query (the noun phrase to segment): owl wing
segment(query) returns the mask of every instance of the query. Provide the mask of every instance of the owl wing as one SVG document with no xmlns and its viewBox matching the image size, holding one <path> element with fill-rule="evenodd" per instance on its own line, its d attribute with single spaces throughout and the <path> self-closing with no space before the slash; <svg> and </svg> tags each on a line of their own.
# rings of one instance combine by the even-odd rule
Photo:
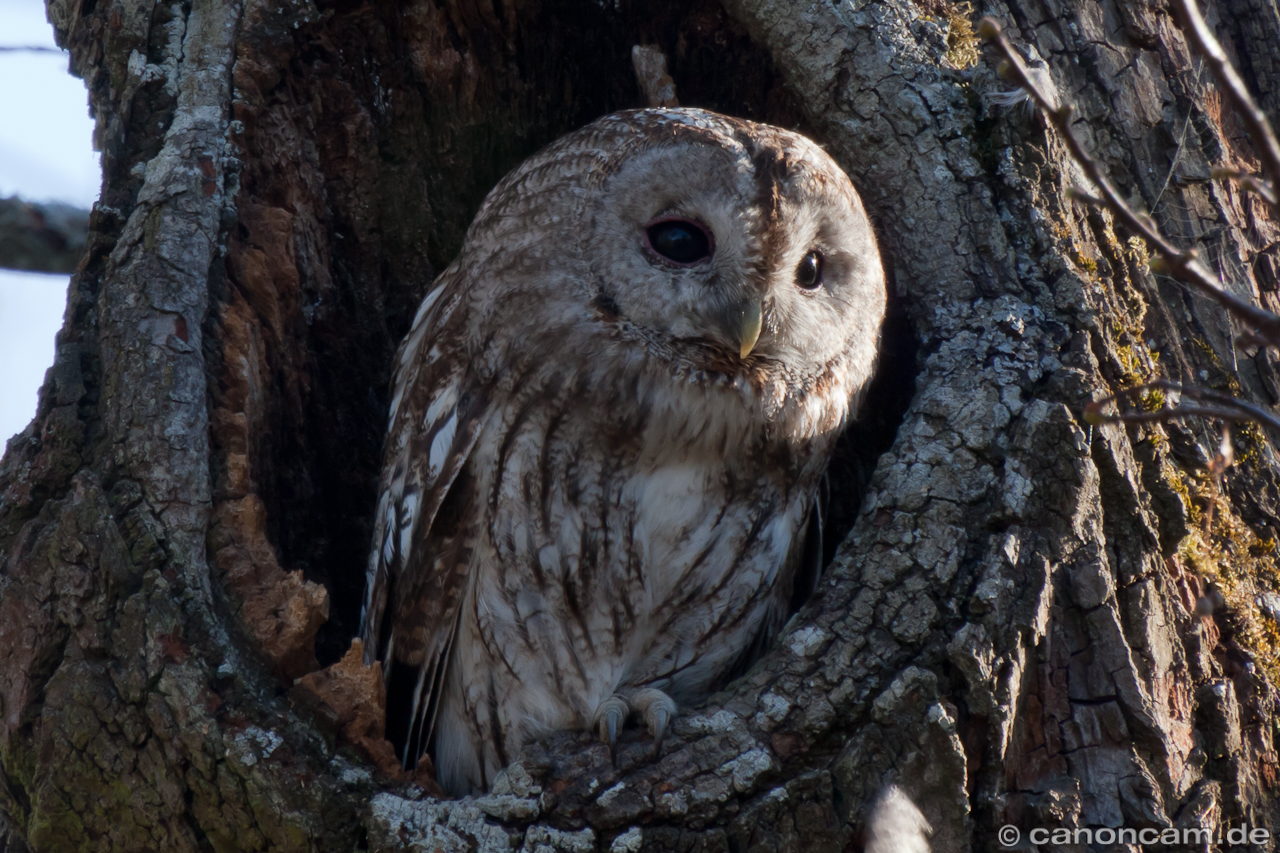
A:
<svg viewBox="0 0 1280 853">
<path fill-rule="evenodd" d="M 796 560 L 788 617 L 795 612 L 816 592 L 823 568 L 825 552 L 824 530 L 829 502 L 830 488 L 829 473 L 824 472 L 813 500 L 800 544 L 792 549 L 788 559 Z"/>
<path fill-rule="evenodd" d="M 798 531 L 786 556 L 782 574 L 792 582 L 789 599 L 776 601 L 758 625 L 757 629 L 738 657 L 717 677 L 711 682 L 711 692 L 721 690 L 731 682 L 746 674 L 755 663 L 764 656 L 789 620 L 816 591 L 823 567 L 823 532 L 830 491 L 828 475 L 824 473 L 808 509 L 805 522 Z"/>
<path fill-rule="evenodd" d="M 480 432 L 487 409 L 485 395 L 474 378 L 459 328 L 465 327 L 467 310 L 459 279 L 446 273 L 439 284 L 423 301 L 410 332 L 397 354 L 397 366 L 372 551 L 368 564 L 361 627 L 367 663 L 383 660 L 388 681 L 400 660 L 413 669 L 412 704 L 404 761 L 411 768 L 429 740 L 445 669 L 458 624 L 461 601 L 468 582 L 464 536 L 456 534 L 456 513 L 448 505 L 466 501 L 467 478 L 461 475 Z"/>
</svg>

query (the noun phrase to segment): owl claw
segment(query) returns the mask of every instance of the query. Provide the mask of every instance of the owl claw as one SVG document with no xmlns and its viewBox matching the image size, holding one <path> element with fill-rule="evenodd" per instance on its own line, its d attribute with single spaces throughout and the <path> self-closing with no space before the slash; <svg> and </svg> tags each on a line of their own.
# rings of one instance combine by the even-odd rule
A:
<svg viewBox="0 0 1280 853">
<path fill-rule="evenodd" d="M 654 751 L 655 755 L 660 755 L 662 742 L 670 716 L 666 709 L 660 709 L 651 713 L 653 719 L 650 723 L 650 730 L 654 739 Z"/>
<path fill-rule="evenodd" d="M 673 700 L 663 691 L 652 688 L 638 690 L 631 698 L 631 702 L 639 713 L 644 717 L 649 731 L 654 740 L 654 756 L 660 755 L 662 743 L 668 726 L 676 711 L 676 706 Z"/>
<path fill-rule="evenodd" d="M 596 719 L 600 739 L 609 745 L 611 758 L 614 768 L 617 768 L 617 753 L 616 748 L 618 733 L 622 727 L 630 711 L 630 707 L 623 698 L 615 694 L 607 699 L 601 704 L 596 713 Z"/>
<path fill-rule="evenodd" d="M 633 708 L 645 721 L 649 732 L 654 740 L 654 755 L 660 755 L 662 743 L 671 721 L 675 716 L 676 704 L 664 691 L 652 688 L 646 688 L 627 692 L 626 698 L 618 694 L 612 695 L 598 706 L 593 724 L 601 741 L 608 744 L 614 769 L 617 770 L 617 738 Z"/>
</svg>

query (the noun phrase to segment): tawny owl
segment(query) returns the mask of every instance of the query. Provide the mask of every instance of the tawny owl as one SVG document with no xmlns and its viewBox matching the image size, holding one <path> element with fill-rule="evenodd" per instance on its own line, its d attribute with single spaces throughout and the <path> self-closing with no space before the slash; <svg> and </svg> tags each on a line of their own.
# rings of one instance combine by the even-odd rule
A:
<svg viewBox="0 0 1280 853">
<path fill-rule="evenodd" d="M 850 180 L 818 146 L 796 133 L 695 109 L 649 109 L 612 114 L 560 140 L 519 166 L 487 196 L 458 255 L 427 294 L 399 351 L 361 632 L 370 653 L 389 668 L 389 724 L 409 767 L 429 748 L 442 786 L 452 794 L 482 790 L 528 740 L 550 730 L 590 727 L 610 742 L 632 714 L 659 740 L 678 704 L 703 697 L 743 670 L 775 635 L 816 578 L 806 538 L 831 448 L 872 371 L 885 298 L 882 267 L 870 225 Z"/>
</svg>

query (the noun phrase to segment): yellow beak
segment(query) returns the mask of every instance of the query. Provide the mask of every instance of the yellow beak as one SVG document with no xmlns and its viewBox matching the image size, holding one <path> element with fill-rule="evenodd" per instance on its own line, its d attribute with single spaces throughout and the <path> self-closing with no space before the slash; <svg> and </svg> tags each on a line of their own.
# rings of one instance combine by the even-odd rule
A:
<svg viewBox="0 0 1280 853">
<path fill-rule="evenodd" d="M 740 343 L 740 357 L 744 359 L 751 353 L 759 338 L 762 328 L 762 304 L 760 298 L 751 298 L 742 305 L 742 314 L 738 326 L 738 332 L 737 336 Z"/>
</svg>

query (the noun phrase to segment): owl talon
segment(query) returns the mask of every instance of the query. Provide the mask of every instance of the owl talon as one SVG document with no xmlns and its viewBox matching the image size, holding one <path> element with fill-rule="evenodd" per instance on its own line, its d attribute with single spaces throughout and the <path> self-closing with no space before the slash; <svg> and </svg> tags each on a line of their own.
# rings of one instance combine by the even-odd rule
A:
<svg viewBox="0 0 1280 853">
<path fill-rule="evenodd" d="M 601 704 L 596 713 L 596 723 L 601 741 L 609 745 L 611 758 L 614 768 L 617 768 L 617 754 L 616 749 L 618 733 L 622 727 L 630 711 L 630 707 L 623 698 L 615 694 L 607 699 Z"/>
<path fill-rule="evenodd" d="M 665 708 L 652 712 L 653 721 L 650 724 L 650 730 L 654 739 L 654 755 L 661 755 L 661 747 L 670 715 Z"/>
<path fill-rule="evenodd" d="M 663 691 L 652 688 L 638 690 L 631 698 L 632 704 L 644 718 L 650 733 L 654 740 L 654 756 L 660 755 L 662 743 L 668 726 L 676 712 L 676 706 L 673 700 Z"/>
</svg>

